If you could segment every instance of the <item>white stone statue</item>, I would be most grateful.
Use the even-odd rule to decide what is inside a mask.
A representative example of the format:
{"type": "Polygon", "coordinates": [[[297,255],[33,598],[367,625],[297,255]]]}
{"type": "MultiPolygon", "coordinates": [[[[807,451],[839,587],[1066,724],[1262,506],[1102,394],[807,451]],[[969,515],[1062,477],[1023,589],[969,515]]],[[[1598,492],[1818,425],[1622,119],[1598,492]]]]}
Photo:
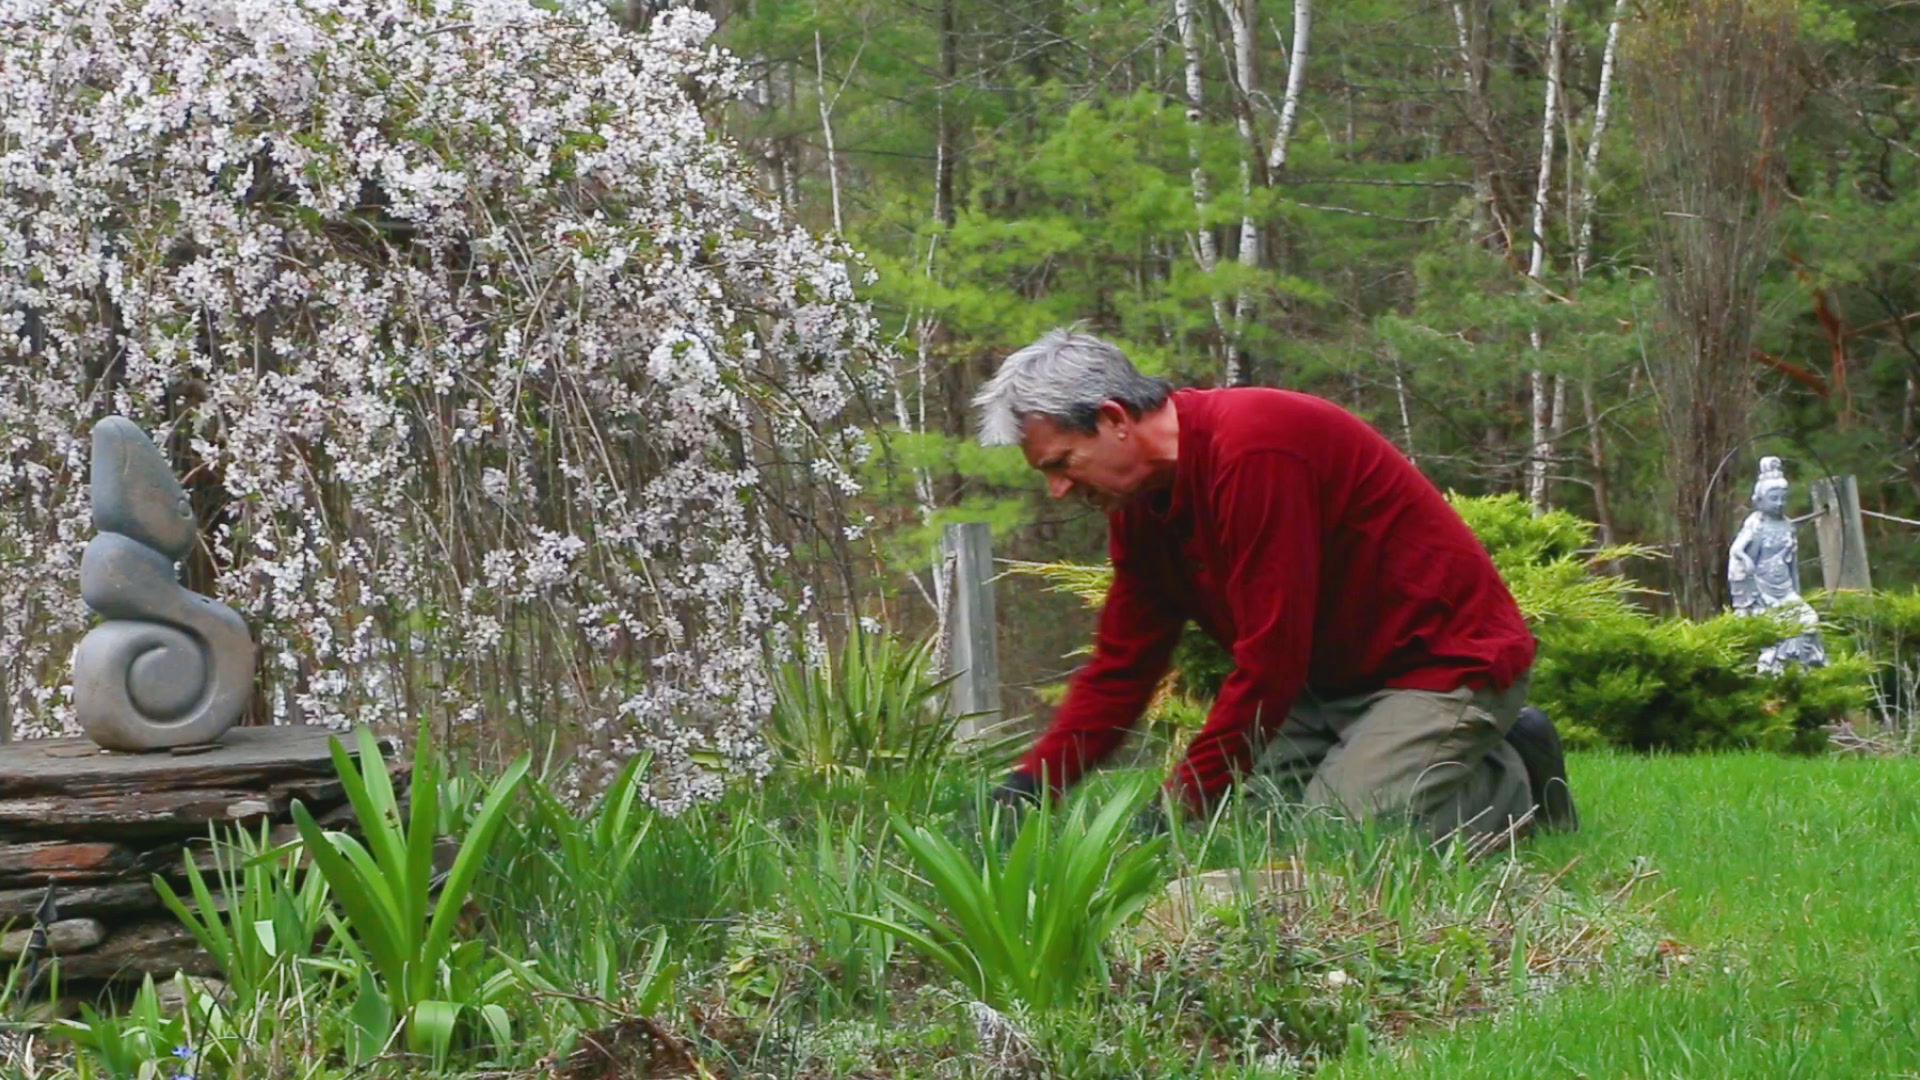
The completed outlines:
{"type": "Polygon", "coordinates": [[[1747,517],[1730,550],[1728,581],[1735,611],[1746,615],[1769,611],[1793,618],[1805,631],[1762,650],[1758,667],[1763,673],[1778,674],[1789,661],[1815,667],[1824,665],[1827,659],[1817,630],[1818,616],[1798,592],[1797,541],[1794,524],[1783,515],[1788,484],[1779,457],[1763,457],[1752,497],[1753,512],[1747,517]]]}
{"type": "Polygon", "coordinates": [[[92,429],[91,504],[97,533],[83,553],[80,570],[83,601],[105,620],[82,639],[74,654],[74,704],[78,722],[94,742],[108,750],[147,751],[214,742],[233,726],[252,694],[255,648],[246,626],[233,609],[181,586],[175,564],[191,550],[197,526],[185,493],[151,440],[131,421],[117,416],[102,420],[92,429]]]}

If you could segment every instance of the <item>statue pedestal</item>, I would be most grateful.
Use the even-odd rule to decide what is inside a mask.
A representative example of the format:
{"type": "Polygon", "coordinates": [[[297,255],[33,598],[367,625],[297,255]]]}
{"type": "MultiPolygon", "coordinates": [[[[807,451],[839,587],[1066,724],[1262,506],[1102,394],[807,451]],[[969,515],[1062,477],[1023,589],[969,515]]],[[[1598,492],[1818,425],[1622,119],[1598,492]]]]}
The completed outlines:
{"type": "MultiPolygon", "coordinates": [[[[206,843],[209,825],[271,826],[279,840],[293,837],[289,806],[299,799],[323,826],[340,827],[354,820],[330,757],[328,730],[314,727],[245,727],[229,729],[214,745],[140,754],[108,753],[82,737],[0,744],[0,925],[11,923],[8,958],[19,955],[10,938],[29,929],[51,885],[55,913],[46,938],[60,958],[63,981],[137,980],[147,973],[162,981],[178,971],[214,975],[208,959],[160,901],[149,882],[155,873],[180,882],[189,841],[198,867],[210,872],[213,862],[206,843]]],[[[355,740],[341,737],[352,755],[355,740]]]]}

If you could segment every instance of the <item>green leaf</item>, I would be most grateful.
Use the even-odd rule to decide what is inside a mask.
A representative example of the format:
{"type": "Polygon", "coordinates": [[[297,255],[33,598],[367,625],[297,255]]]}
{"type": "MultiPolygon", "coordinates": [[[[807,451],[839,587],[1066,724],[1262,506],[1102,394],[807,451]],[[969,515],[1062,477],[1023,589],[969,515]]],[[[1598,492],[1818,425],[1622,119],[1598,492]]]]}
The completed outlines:
{"type": "Polygon", "coordinates": [[[407,1043],[411,1051],[430,1055],[435,1069],[444,1069],[448,1062],[462,1008],[458,1003],[430,999],[414,1002],[407,1026],[407,1043]]]}

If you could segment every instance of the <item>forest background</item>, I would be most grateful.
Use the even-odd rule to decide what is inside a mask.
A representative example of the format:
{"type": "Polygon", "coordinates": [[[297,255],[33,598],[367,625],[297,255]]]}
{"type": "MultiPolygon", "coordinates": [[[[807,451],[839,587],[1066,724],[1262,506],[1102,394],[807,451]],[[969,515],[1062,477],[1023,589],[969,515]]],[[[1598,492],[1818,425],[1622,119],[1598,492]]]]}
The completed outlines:
{"type": "MultiPolygon", "coordinates": [[[[1326,395],[1371,420],[1445,490],[1512,493],[1598,522],[1598,542],[1644,544],[1661,555],[1624,568],[1659,593],[1652,602],[1698,618],[1723,608],[1725,556],[1761,454],[1781,455],[1795,486],[1789,514],[1806,514],[1811,479],[1854,473],[1868,511],[1914,519],[1920,506],[1920,3],[1835,0],[1385,0],[1315,5],[1309,0],[930,0],[753,0],[713,5],[723,43],[749,63],[755,87],[725,118],[785,205],[808,225],[849,238],[875,272],[866,293],[898,346],[887,390],[864,401],[885,442],[865,480],[869,528],[840,554],[839,585],[876,584],[896,627],[930,626],[946,599],[931,559],[940,526],[960,519],[992,522],[998,557],[1100,560],[1105,524],[1092,509],[1041,500],[1017,455],[970,446],[967,398],[1005,355],[1049,328],[1077,322],[1120,343],[1143,368],[1184,385],[1266,384],[1326,395]]],[[[1000,596],[1006,679],[1015,687],[1057,681],[1090,626],[1079,604],[1011,579],[1000,596]]],[[[1920,572],[1911,525],[1870,517],[1867,537],[1876,586],[1904,587],[1920,572]]],[[[1810,527],[1803,542],[1803,578],[1818,585],[1810,527]]]]}

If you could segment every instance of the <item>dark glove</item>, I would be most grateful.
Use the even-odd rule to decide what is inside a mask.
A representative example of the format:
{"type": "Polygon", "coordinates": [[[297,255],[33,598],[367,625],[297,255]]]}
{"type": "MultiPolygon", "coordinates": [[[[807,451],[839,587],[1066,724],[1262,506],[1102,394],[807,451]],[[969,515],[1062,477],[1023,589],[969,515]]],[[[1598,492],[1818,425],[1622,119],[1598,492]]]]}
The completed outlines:
{"type": "Polygon", "coordinates": [[[990,793],[989,797],[993,804],[1001,809],[1003,813],[1016,816],[1038,805],[1040,801],[1038,780],[1032,774],[1022,771],[1014,771],[990,793]]]}
{"type": "Polygon", "coordinates": [[[983,809],[987,819],[981,822],[982,829],[1002,843],[1009,843],[1018,832],[1022,820],[1028,812],[1040,805],[1040,787],[1035,777],[1028,773],[1015,771],[989,793],[987,805],[983,809]]]}
{"type": "Polygon", "coordinates": [[[1150,840],[1167,834],[1172,827],[1167,806],[1157,797],[1145,804],[1131,822],[1131,833],[1139,840],[1150,840]]]}

